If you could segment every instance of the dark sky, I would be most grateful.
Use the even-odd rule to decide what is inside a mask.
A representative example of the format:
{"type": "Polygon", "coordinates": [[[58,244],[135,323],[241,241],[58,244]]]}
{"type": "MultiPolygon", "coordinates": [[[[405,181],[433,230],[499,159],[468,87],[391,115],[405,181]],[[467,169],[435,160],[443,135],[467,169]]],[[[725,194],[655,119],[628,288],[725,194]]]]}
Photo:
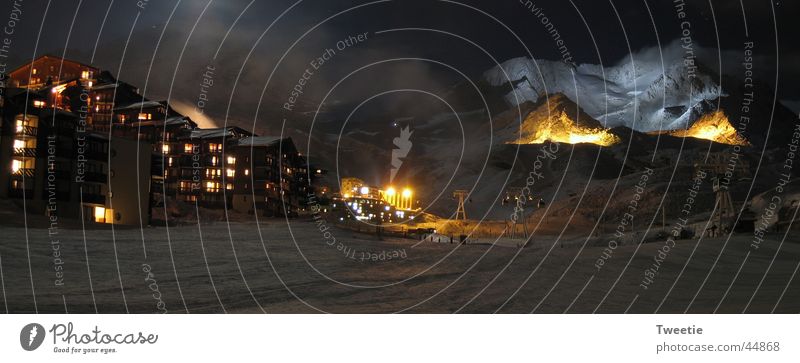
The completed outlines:
{"type": "MultiPolygon", "coordinates": [[[[525,45],[536,58],[559,60],[557,47],[524,0],[461,1],[402,0],[371,3],[354,0],[283,1],[279,0],[151,0],[142,11],[134,0],[17,0],[21,5],[21,20],[16,24],[9,63],[15,66],[39,54],[50,53],[93,63],[142,88],[148,97],[195,105],[207,65],[216,69],[207,112],[219,120],[227,113],[231,120],[253,120],[259,101],[269,110],[284,100],[310,61],[349,35],[369,32],[369,41],[341,52],[311,79],[302,100],[314,105],[341,77],[369,63],[399,57],[427,58],[450,64],[472,78],[494,65],[492,59],[464,40],[438,33],[409,30],[375,35],[376,31],[401,28],[425,28],[454,33],[481,46],[499,61],[528,54],[525,45]],[[277,62],[292,44],[316,25],[281,61],[277,62]],[[265,31],[282,12],[287,11],[265,35],[265,31]],[[259,97],[266,86],[266,98],[259,97]]],[[[782,99],[800,100],[798,89],[800,52],[796,44],[798,1],[732,0],[698,1],[686,0],[686,10],[695,43],[715,55],[719,46],[721,51],[741,49],[743,41],[756,40],[760,78],[773,83],[777,71],[782,99]]],[[[678,17],[674,1],[531,0],[558,29],[577,63],[614,64],[636,50],[670,42],[681,36],[678,17]]],[[[374,90],[376,84],[383,88],[414,86],[439,90],[459,81],[459,75],[428,62],[390,62],[359,73],[333,92],[328,102],[348,102],[374,90]]],[[[0,13],[5,25],[12,10],[13,0],[4,0],[0,13]]],[[[727,59],[723,68],[736,64],[727,59]]]]}

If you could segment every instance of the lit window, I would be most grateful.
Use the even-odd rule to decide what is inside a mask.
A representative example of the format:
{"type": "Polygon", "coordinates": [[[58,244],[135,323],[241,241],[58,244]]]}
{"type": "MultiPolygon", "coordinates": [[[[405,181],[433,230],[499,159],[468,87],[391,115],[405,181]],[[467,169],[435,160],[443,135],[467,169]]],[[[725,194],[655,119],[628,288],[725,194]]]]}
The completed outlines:
{"type": "Polygon", "coordinates": [[[38,73],[38,69],[34,68],[32,71],[33,76],[34,75],[37,75],[38,73]]]}
{"type": "Polygon", "coordinates": [[[139,113],[138,118],[140,120],[150,120],[152,119],[152,115],[149,113],[139,113]]]}
{"type": "Polygon", "coordinates": [[[206,191],[211,193],[215,193],[220,191],[220,184],[217,182],[207,182],[206,187],[206,191]]]}
{"type": "Polygon", "coordinates": [[[216,166],[217,164],[217,157],[215,156],[213,156],[211,162],[212,165],[216,166]]]}
{"type": "Polygon", "coordinates": [[[227,184],[226,185],[226,189],[229,190],[233,190],[233,184],[229,184],[231,183],[227,184]]]}
{"type": "Polygon", "coordinates": [[[231,169],[226,169],[226,173],[227,177],[231,177],[231,178],[235,176],[235,170],[231,169]]]}
{"type": "Polygon", "coordinates": [[[170,167],[173,166],[173,159],[174,158],[170,157],[168,159],[168,164],[170,167]]]}
{"type": "Polygon", "coordinates": [[[25,142],[22,140],[14,140],[14,148],[16,149],[20,149],[25,147],[25,142]]]}
{"type": "Polygon", "coordinates": [[[227,159],[227,164],[232,165],[234,165],[236,161],[236,158],[231,156],[228,156],[227,159]]]}
{"type": "Polygon", "coordinates": [[[41,100],[34,100],[33,103],[34,107],[40,108],[44,108],[46,106],[46,102],[41,100]]]}
{"type": "Polygon", "coordinates": [[[249,169],[246,169],[245,168],[244,173],[246,176],[249,175],[249,169]]]}
{"type": "MultiPolygon", "coordinates": [[[[162,153],[164,154],[168,154],[170,151],[170,146],[168,144],[164,144],[163,146],[162,144],[162,153]]],[[[171,157],[170,159],[170,165],[171,163],[171,157]]]]}
{"type": "Polygon", "coordinates": [[[184,145],[184,149],[185,153],[192,153],[193,151],[193,144],[188,144],[188,143],[184,145]]]}
{"type": "Polygon", "coordinates": [[[96,206],[94,209],[94,219],[96,223],[111,223],[113,214],[113,210],[102,207],[96,206]]]}
{"type": "Polygon", "coordinates": [[[22,162],[19,160],[13,160],[12,163],[12,172],[17,173],[22,167],[22,162]]]}
{"type": "Polygon", "coordinates": [[[82,71],[81,76],[82,79],[89,79],[90,77],[90,72],[88,71],[82,71]]]}

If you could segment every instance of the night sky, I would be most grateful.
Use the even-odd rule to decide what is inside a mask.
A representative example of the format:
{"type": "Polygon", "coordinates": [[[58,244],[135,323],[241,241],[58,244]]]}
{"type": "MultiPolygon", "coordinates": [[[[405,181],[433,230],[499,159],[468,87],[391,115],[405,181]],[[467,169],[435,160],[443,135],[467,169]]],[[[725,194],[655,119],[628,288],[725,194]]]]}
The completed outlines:
{"type": "MultiPolygon", "coordinates": [[[[137,85],[148,99],[166,99],[188,111],[196,104],[204,71],[213,66],[215,70],[206,113],[220,124],[227,114],[230,123],[252,124],[252,120],[271,119],[311,60],[350,35],[368,33],[369,41],[341,52],[310,80],[301,101],[310,109],[341,77],[369,63],[396,57],[428,58],[452,65],[469,77],[477,78],[496,61],[532,54],[535,58],[559,60],[558,48],[524,0],[450,2],[446,1],[288,1],[214,0],[150,1],[142,10],[134,0],[16,0],[21,6],[21,20],[16,26],[8,64],[11,68],[42,54],[62,55],[107,69],[124,81],[137,85]],[[440,31],[405,30],[375,35],[376,31],[400,28],[422,28],[440,31]],[[491,58],[467,41],[440,32],[451,32],[489,51],[491,58]],[[254,111],[261,104],[258,117],[254,111]]],[[[726,52],[740,52],[744,41],[756,41],[758,79],[774,86],[776,77],[781,101],[800,100],[798,88],[800,52],[794,36],[800,6],[797,2],[757,0],[725,1],[688,1],[685,8],[695,46],[703,49],[701,60],[713,69],[738,67],[737,58],[726,56],[726,52]]],[[[560,32],[576,63],[615,64],[637,50],[670,43],[681,37],[680,21],[673,1],[531,0],[560,32]]],[[[451,71],[422,62],[392,62],[361,72],[342,85],[328,100],[330,104],[356,102],[377,88],[415,87],[443,90],[458,82],[460,76],[451,71]]],[[[12,10],[13,0],[0,6],[4,24],[12,10]]]]}

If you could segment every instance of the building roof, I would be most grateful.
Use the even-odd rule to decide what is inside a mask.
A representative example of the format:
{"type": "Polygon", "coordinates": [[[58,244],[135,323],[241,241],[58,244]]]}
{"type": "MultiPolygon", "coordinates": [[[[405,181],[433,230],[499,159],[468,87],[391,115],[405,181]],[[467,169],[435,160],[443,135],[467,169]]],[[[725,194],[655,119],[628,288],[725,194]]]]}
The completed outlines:
{"type": "Polygon", "coordinates": [[[282,138],[275,136],[264,136],[258,137],[257,135],[253,137],[248,137],[239,139],[237,145],[240,146],[249,146],[253,147],[266,146],[270,146],[279,143],[283,140],[287,140],[287,138],[282,138]]]}
{"type": "Polygon", "coordinates": [[[59,59],[65,62],[73,63],[81,66],[98,70],[100,68],[86,64],[73,60],[62,57],[49,54],[45,54],[40,56],[32,61],[23,63],[23,64],[8,72],[9,74],[14,73],[18,71],[27,66],[30,66],[35,63],[41,60],[46,58],[50,58],[59,59]]]}
{"type": "Polygon", "coordinates": [[[190,132],[189,138],[194,139],[228,138],[237,138],[247,136],[252,136],[252,134],[238,127],[230,126],[229,127],[221,128],[195,129],[190,132]]]}
{"type": "Polygon", "coordinates": [[[192,128],[196,127],[198,125],[188,117],[184,116],[174,116],[168,118],[165,120],[158,120],[138,121],[131,124],[132,127],[145,126],[163,126],[161,125],[170,126],[175,126],[186,125],[192,128]]]}
{"type": "Polygon", "coordinates": [[[117,111],[121,111],[141,109],[155,107],[166,107],[166,101],[153,101],[145,100],[145,101],[133,103],[129,105],[119,107],[114,110],[117,111]]]}
{"type": "Polygon", "coordinates": [[[92,87],[92,90],[102,90],[116,88],[119,86],[119,83],[108,83],[110,84],[98,85],[92,87]]]}
{"type": "Polygon", "coordinates": [[[46,108],[41,111],[39,115],[41,119],[42,118],[52,116],[54,115],[59,116],[65,116],[73,118],[79,118],[79,115],[76,114],[65,110],[59,109],[46,108]]]}

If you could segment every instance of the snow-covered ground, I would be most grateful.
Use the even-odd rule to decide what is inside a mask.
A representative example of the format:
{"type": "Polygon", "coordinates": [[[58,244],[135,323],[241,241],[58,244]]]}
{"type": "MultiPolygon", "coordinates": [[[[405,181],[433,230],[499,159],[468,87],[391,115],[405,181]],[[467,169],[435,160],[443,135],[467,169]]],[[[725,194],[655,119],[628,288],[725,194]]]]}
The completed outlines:
{"type": "Polygon", "coordinates": [[[434,312],[588,312],[712,312],[719,306],[718,312],[776,312],[796,313],[800,311],[800,283],[794,274],[800,261],[800,237],[795,233],[781,246],[772,235],[756,251],[749,248],[751,236],[739,235],[729,241],[718,239],[679,241],[663,260],[652,284],[646,290],[639,286],[662,243],[618,247],[609,256],[600,270],[594,264],[604,254],[601,247],[580,248],[584,241],[573,237],[563,248],[555,236],[536,236],[533,248],[522,249],[485,245],[465,245],[397,240],[382,241],[330,227],[329,235],[320,232],[318,225],[307,221],[291,221],[289,229],[284,220],[267,220],[258,228],[254,222],[165,228],[91,230],[86,232],[62,229],[52,238],[45,229],[2,227],[0,245],[4,294],[0,311],[70,313],[116,312],[149,313],[217,312],[281,313],[326,311],[343,313],[434,312]],[[63,286],[55,286],[57,267],[63,268],[63,286]],[[53,246],[58,246],[62,264],[54,263],[53,246]],[[737,272],[747,253],[751,253],[738,276],[737,272]],[[719,251],[722,256],[711,270],[719,251]]]}

